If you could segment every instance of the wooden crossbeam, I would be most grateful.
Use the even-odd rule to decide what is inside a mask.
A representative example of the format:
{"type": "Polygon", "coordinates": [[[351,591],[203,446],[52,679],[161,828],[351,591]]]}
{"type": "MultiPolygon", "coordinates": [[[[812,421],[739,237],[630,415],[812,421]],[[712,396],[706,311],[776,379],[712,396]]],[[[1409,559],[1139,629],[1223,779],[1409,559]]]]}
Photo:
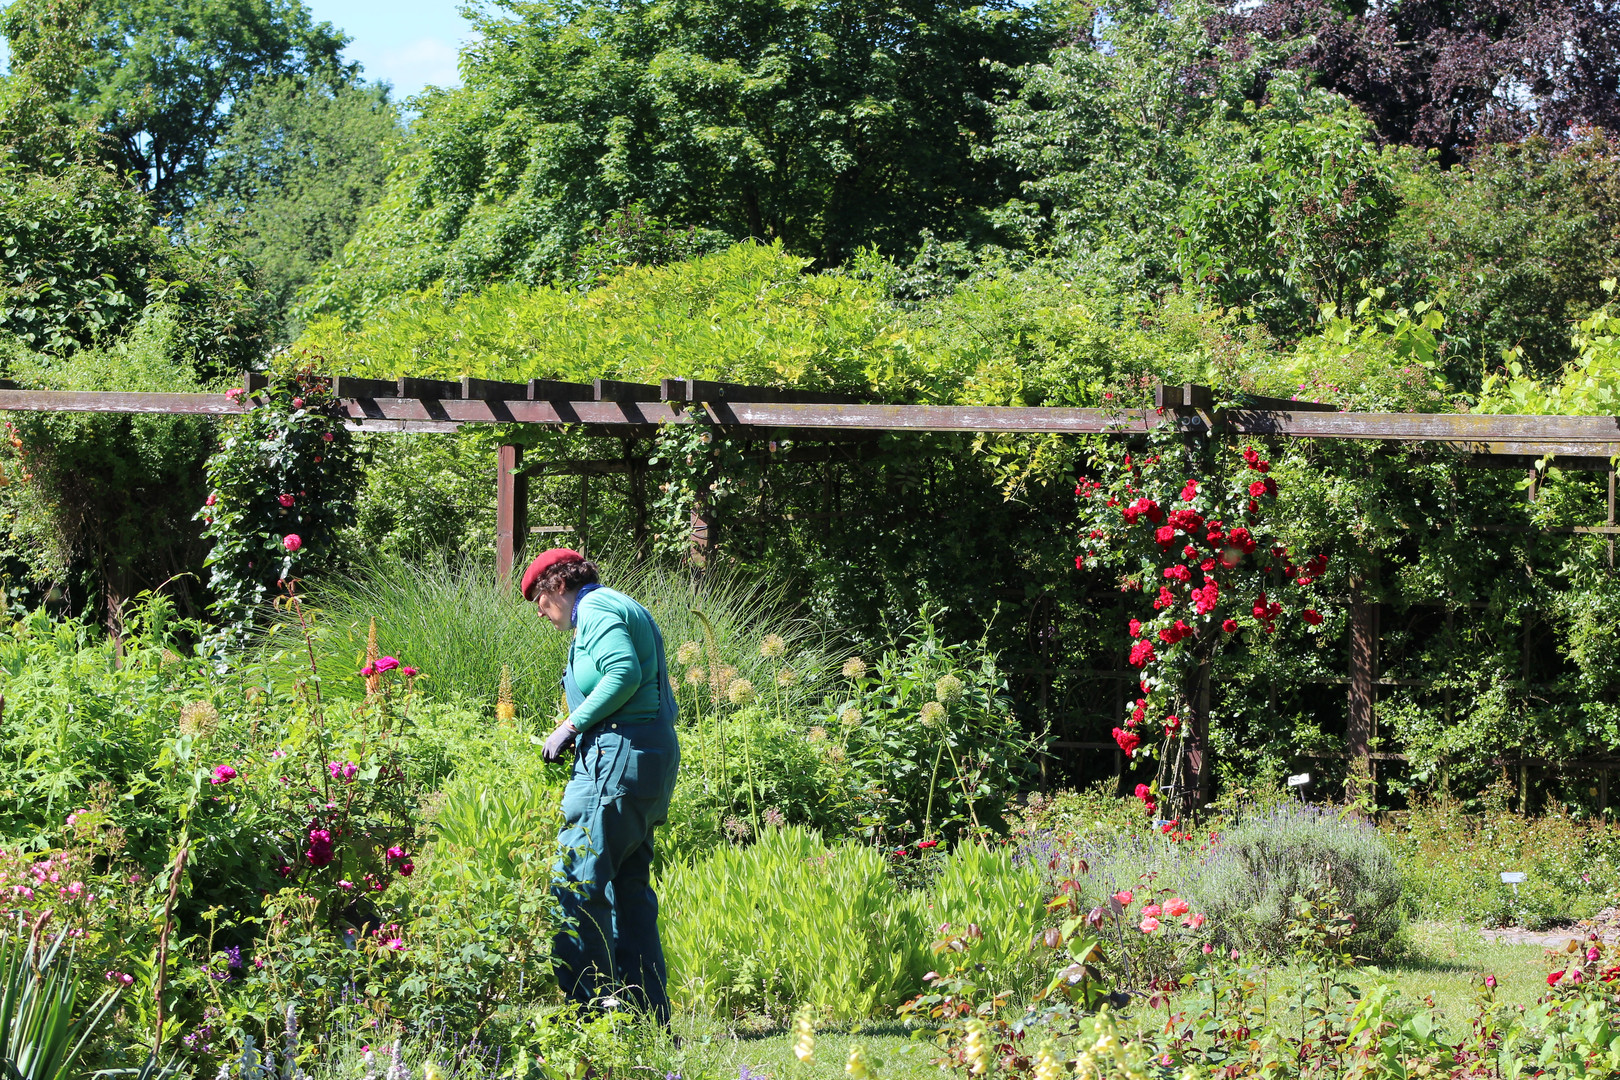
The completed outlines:
{"type": "Polygon", "coordinates": [[[575,383],[548,379],[531,379],[527,385],[527,399],[531,401],[599,401],[596,387],[590,384],[575,383]]]}
{"type": "MultiPolygon", "coordinates": [[[[1188,409],[1208,414],[1214,410],[1215,392],[1209,387],[1192,383],[1169,385],[1161,383],[1155,388],[1155,407],[1161,409],[1188,409]]],[[[1293,399],[1275,398],[1262,395],[1240,394],[1236,398],[1240,409],[1248,410],[1291,412],[1338,412],[1338,408],[1330,403],[1293,399]]]]}
{"type": "Polygon", "coordinates": [[[338,375],[333,379],[333,395],[340,399],[367,399],[398,398],[398,381],[338,375]]]}

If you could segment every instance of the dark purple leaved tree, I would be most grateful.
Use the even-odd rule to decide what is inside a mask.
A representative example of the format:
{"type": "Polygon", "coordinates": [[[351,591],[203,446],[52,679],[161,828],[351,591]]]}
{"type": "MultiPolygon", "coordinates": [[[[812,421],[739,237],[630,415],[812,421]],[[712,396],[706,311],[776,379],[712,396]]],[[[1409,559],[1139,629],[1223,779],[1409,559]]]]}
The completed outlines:
{"type": "Polygon", "coordinates": [[[1448,164],[1480,144],[1538,134],[1561,141],[1584,126],[1620,130],[1620,7],[1600,0],[1400,0],[1386,3],[1325,0],[1267,0],[1261,3],[1232,4],[1211,20],[1211,31],[1239,55],[1249,51],[1244,39],[1297,42],[1285,61],[1290,67],[1315,71],[1322,85],[1355,101],[1374,121],[1383,140],[1436,148],[1448,164]]]}

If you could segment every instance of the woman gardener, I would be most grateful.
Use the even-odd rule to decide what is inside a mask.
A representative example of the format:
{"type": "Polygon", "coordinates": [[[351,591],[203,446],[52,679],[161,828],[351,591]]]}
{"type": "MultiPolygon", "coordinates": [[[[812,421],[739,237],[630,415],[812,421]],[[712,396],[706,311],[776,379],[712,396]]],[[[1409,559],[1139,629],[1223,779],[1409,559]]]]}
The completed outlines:
{"type": "Polygon", "coordinates": [[[644,1009],[666,1024],[669,1018],[665,963],[657,927],[657,900],[650,883],[654,828],[665,821],[677,775],[679,748],[674,726],[677,709],[669,679],[662,636],[648,611],[632,598],[600,584],[596,565],[571,549],[550,549],[534,559],[522,578],[522,593],[561,632],[575,631],[563,680],[569,714],[546,739],[542,752],[546,761],[556,761],[577,740],[573,773],[561,799],[565,825],[559,836],[557,896],[566,919],[553,944],[553,962],[563,991],[572,999],[590,1007],[614,998],[644,1009]]]}

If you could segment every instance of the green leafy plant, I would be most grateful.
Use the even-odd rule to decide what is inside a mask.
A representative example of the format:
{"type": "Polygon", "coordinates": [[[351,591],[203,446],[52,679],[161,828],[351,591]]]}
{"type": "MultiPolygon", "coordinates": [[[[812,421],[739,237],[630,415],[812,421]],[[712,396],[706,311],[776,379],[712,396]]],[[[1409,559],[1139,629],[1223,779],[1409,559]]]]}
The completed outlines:
{"type": "Polygon", "coordinates": [[[272,373],[266,387],[249,399],[249,409],[226,434],[219,450],[208,461],[209,494],[197,513],[213,546],[209,561],[215,612],[241,638],[261,604],[284,589],[326,554],[337,528],[351,518],[359,477],[352,459],[352,442],[328,380],[315,374],[313,363],[307,362],[284,373],[272,373]]]}
{"type": "Polygon", "coordinates": [[[79,1073],[78,1060],[118,1000],[118,987],[107,991],[81,1015],[76,1015],[83,987],[73,967],[72,951],[63,951],[69,932],[64,928],[51,941],[42,940],[41,929],[45,921],[42,917],[31,929],[19,924],[15,930],[0,932],[0,1058],[0,1072],[9,1080],[68,1080],[79,1073]]]}

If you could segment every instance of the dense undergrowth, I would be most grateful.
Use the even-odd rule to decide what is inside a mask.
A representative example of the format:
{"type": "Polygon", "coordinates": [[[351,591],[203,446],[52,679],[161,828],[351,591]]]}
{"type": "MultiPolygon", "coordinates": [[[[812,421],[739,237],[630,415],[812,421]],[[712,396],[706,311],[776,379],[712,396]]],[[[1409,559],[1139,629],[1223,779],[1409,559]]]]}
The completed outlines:
{"type": "MultiPolygon", "coordinates": [[[[1371,826],[1349,811],[1278,800],[1223,809],[1195,825],[1156,827],[1138,802],[1101,790],[1024,798],[1032,779],[1011,766],[1030,754],[1004,709],[992,659],[934,638],[925,618],[882,655],[843,658],[779,621],[771,598],[723,582],[710,591],[626,570],[679,628],[678,600],[706,612],[715,634],[672,641],[682,706],[683,777],[661,845],[659,883],[679,1026],[708,1016],[759,1031],[908,1017],[936,1040],[945,1063],[1018,1075],[1103,1051],[1244,1075],[1291,1054],[1287,1075],[1319,1073],[1321,1040],[1341,1040],[1346,1061],[1391,1061],[1516,1054],[1568,1069],[1607,1061],[1608,959],[1580,954],[1531,1013],[1504,1011],[1482,987],[1475,1019],[1425,1020],[1422,1004],[1395,997],[1371,962],[1399,965],[1414,945],[1405,924],[1414,917],[1543,925],[1588,914],[1614,897],[1620,831],[1601,823],[1471,814],[1441,803],[1371,826]],[[1241,1020],[1185,1031],[1176,1016],[1197,1011],[1241,1020]],[[1233,1035],[1239,1027],[1269,1032],[1270,1059],[1233,1035]],[[1510,864],[1529,873],[1516,898],[1494,877],[1510,864]]],[[[543,695],[500,697],[502,655],[546,646],[539,624],[512,621],[511,639],[454,630],[499,615],[498,595],[470,568],[434,568],[413,592],[381,565],[367,582],[298,607],[258,652],[222,669],[189,653],[196,630],[159,599],[143,598],[121,643],[39,613],[7,623],[0,644],[6,711],[0,734],[0,900],[14,939],[49,910],[49,927],[70,933],[82,1010],[106,989],[117,999],[90,1053],[97,1066],[139,1066],[149,1052],[161,999],[169,1051],[188,1072],[284,1045],[287,1007],[298,1017],[290,1045],[311,1076],[357,1075],[399,1040],[402,1068],[559,1079],[558,1057],[613,1069],[714,1067],[629,1017],[582,1018],[557,1009],[549,968],[551,855],[563,769],[540,764],[532,739],[550,717],[543,695]],[[368,686],[351,662],[367,656],[357,617],[374,603],[379,653],[402,661],[368,686]]]]}

